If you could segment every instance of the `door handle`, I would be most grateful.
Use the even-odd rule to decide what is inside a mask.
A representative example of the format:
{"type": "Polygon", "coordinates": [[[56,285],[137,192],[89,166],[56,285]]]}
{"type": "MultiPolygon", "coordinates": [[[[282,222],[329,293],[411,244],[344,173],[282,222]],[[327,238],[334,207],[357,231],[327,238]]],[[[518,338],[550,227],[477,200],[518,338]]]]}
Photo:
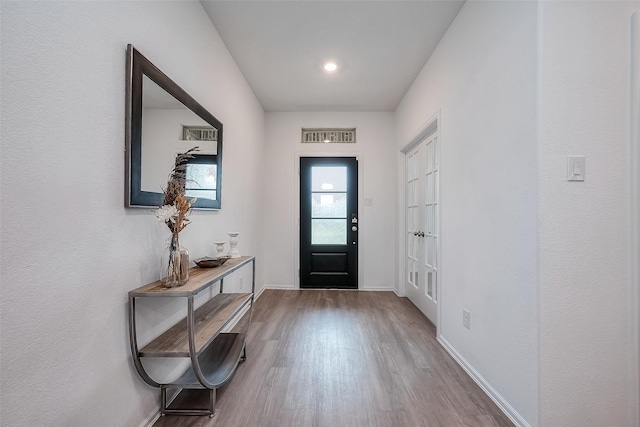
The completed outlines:
{"type": "Polygon", "coordinates": [[[358,230],[357,226],[353,225],[355,226],[352,226],[351,230],[354,232],[356,232],[358,230]]]}

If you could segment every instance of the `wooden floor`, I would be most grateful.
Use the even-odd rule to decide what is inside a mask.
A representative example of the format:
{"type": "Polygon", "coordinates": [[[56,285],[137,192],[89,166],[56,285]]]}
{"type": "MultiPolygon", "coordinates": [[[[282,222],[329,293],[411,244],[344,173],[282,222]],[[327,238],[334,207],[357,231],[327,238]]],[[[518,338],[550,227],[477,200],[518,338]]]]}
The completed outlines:
{"type": "Polygon", "coordinates": [[[215,417],[187,416],[163,416],[154,426],[242,427],[247,426],[291,427],[428,426],[512,426],[509,420],[467,375],[436,341],[434,328],[409,301],[390,292],[368,292],[324,290],[283,291],[266,289],[255,304],[252,323],[247,343],[247,361],[239,366],[231,382],[219,390],[215,417]]]}

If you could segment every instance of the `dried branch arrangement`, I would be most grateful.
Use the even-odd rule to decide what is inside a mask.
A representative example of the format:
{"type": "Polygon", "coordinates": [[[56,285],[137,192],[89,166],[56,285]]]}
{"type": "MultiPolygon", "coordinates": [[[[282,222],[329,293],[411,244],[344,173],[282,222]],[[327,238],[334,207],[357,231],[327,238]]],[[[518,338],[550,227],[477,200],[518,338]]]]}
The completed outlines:
{"type": "Polygon", "coordinates": [[[164,196],[163,203],[156,211],[156,217],[167,224],[173,235],[179,232],[191,222],[188,216],[192,205],[196,200],[195,198],[189,199],[185,199],[186,175],[186,171],[188,160],[194,158],[193,153],[200,150],[197,145],[184,153],[178,154],[173,167],[169,175],[167,185],[163,192],[164,196]]]}

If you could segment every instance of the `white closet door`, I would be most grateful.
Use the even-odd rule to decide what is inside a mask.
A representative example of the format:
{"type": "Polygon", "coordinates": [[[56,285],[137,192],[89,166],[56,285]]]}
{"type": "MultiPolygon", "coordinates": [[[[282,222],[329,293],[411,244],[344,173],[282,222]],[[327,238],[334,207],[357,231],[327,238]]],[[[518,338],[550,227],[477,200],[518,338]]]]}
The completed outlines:
{"type": "Polygon", "coordinates": [[[406,237],[407,252],[406,277],[407,282],[405,288],[407,296],[437,327],[439,244],[439,152],[437,135],[431,135],[406,154],[406,169],[407,173],[406,188],[406,222],[407,226],[406,237]]]}

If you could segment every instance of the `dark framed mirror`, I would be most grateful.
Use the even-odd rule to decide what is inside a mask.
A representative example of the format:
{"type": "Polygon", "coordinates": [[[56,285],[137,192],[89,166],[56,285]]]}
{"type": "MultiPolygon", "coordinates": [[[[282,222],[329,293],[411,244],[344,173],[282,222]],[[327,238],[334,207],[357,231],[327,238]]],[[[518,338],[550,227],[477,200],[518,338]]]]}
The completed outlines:
{"type": "Polygon", "coordinates": [[[223,124],[133,47],[130,43],[127,48],[126,150],[125,207],[141,207],[160,206],[163,199],[162,191],[166,184],[177,154],[185,152],[197,145],[199,149],[187,164],[187,184],[185,190],[187,196],[198,198],[192,207],[196,209],[221,209],[222,150],[223,124]]]}

